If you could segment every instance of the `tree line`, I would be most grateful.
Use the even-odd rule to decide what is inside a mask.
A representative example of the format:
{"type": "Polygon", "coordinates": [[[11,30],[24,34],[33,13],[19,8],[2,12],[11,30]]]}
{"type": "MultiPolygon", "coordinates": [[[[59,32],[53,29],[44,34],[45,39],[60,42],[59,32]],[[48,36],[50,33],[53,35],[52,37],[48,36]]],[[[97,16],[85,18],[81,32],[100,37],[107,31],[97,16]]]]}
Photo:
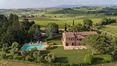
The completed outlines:
{"type": "MultiPolygon", "coordinates": [[[[41,33],[44,31],[40,30],[40,25],[35,24],[35,22],[33,21],[29,21],[28,19],[24,19],[21,21],[19,21],[19,17],[15,14],[11,14],[7,17],[3,15],[0,15],[0,40],[1,38],[0,42],[1,48],[2,46],[2,44],[7,43],[11,46],[12,43],[15,42],[19,42],[17,43],[22,44],[26,42],[35,41],[40,41],[42,38],[41,33]]],[[[52,38],[57,34],[59,33],[59,26],[55,23],[50,23],[46,26],[45,33],[46,33],[48,38],[52,38]]]]}

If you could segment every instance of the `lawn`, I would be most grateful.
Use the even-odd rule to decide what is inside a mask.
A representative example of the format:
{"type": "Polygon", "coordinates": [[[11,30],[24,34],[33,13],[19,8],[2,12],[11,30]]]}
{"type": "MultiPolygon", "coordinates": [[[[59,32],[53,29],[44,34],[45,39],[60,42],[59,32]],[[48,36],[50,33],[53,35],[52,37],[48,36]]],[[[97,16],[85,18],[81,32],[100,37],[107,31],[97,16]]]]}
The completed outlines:
{"type": "Polygon", "coordinates": [[[51,53],[54,53],[57,57],[61,57],[59,58],[59,62],[68,63],[75,63],[73,64],[83,63],[84,61],[84,56],[89,53],[91,52],[88,50],[64,50],[63,47],[58,47],[58,48],[51,50],[50,49],[51,53]]]}
{"type": "Polygon", "coordinates": [[[54,40],[49,40],[47,41],[49,44],[50,45],[54,43],[58,45],[62,45],[61,39],[52,39],[54,40]]]}
{"type": "Polygon", "coordinates": [[[83,63],[84,61],[84,56],[89,53],[92,53],[88,50],[64,50],[64,47],[63,49],[61,38],[57,38],[59,39],[49,40],[48,41],[49,45],[52,45],[50,44],[54,43],[58,45],[62,45],[58,47],[53,49],[50,49],[49,52],[54,54],[56,54],[54,55],[58,57],[57,62],[66,63],[75,63],[73,64],[83,63]]]}

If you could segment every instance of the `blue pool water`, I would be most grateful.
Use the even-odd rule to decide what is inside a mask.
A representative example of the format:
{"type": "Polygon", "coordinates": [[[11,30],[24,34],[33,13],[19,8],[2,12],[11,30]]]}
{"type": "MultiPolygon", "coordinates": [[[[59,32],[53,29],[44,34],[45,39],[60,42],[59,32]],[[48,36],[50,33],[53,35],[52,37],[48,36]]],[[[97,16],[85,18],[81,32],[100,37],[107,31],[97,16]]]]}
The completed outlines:
{"type": "Polygon", "coordinates": [[[37,48],[38,50],[42,50],[46,48],[47,47],[43,44],[31,44],[33,45],[29,44],[25,44],[21,49],[21,50],[26,51],[28,51],[32,49],[37,48]]]}

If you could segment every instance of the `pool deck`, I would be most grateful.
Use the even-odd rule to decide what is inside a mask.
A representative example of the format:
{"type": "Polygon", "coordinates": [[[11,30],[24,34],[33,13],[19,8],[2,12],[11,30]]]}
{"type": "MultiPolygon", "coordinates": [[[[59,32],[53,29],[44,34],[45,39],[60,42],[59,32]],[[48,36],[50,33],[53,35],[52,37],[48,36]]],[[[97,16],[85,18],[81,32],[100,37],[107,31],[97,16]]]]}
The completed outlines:
{"type": "MultiPolygon", "coordinates": [[[[48,46],[49,48],[49,46],[47,42],[34,42],[36,43],[32,42],[28,42],[30,43],[26,43],[22,46],[21,51],[22,49],[25,45],[34,45],[32,46],[37,45],[44,45],[45,47],[40,49],[41,48],[34,47],[38,49],[36,50],[46,50],[47,48],[48,46]]],[[[29,49],[29,51],[30,51],[30,50],[29,49]]]]}

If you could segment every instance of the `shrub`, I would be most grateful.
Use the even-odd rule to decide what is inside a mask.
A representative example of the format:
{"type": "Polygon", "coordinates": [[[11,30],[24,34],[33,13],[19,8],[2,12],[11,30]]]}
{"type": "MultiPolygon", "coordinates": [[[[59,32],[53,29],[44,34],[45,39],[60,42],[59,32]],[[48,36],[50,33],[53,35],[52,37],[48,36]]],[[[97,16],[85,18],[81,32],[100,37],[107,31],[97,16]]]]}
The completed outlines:
{"type": "Polygon", "coordinates": [[[62,66],[61,63],[53,63],[55,64],[51,65],[52,66],[62,66]]]}
{"type": "Polygon", "coordinates": [[[2,53],[0,56],[0,59],[5,59],[6,57],[6,53],[2,53]]]}
{"type": "Polygon", "coordinates": [[[90,54],[86,54],[84,60],[85,64],[92,64],[93,58],[94,57],[90,54]]]}
{"type": "Polygon", "coordinates": [[[46,57],[45,55],[45,60],[50,63],[54,62],[56,57],[55,56],[55,55],[50,53],[50,55],[49,53],[46,57]]]}
{"type": "Polygon", "coordinates": [[[17,55],[16,60],[23,60],[24,62],[25,58],[26,57],[19,56],[18,57],[17,55]]]}
{"type": "Polygon", "coordinates": [[[80,66],[77,64],[72,64],[69,66],[80,66]]]}
{"type": "Polygon", "coordinates": [[[66,63],[60,65],[64,66],[70,66],[70,64],[64,64],[66,63]]]}
{"type": "Polygon", "coordinates": [[[25,61],[30,61],[31,60],[31,56],[27,55],[25,58],[25,61]]]}
{"type": "Polygon", "coordinates": [[[111,55],[105,55],[103,58],[104,62],[111,62],[113,59],[111,55]]]}

